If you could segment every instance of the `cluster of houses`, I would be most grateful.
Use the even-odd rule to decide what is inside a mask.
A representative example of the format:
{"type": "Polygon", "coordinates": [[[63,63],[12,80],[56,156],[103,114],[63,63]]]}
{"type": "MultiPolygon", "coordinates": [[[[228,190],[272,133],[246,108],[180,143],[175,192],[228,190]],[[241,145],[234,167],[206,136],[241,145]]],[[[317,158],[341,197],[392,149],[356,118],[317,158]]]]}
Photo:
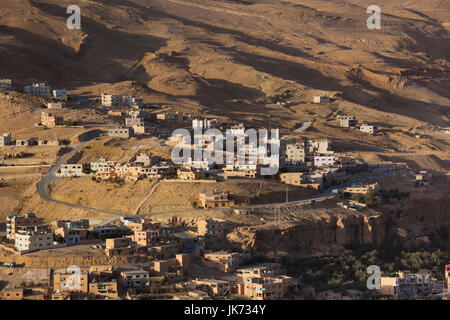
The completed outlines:
{"type": "MultiPolygon", "coordinates": [[[[329,141],[325,139],[306,140],[284,138],[266,140],[267,144],[276,143],[280,145],[280,155],[269,155],[267,146],[255,147],[250,144],[244,144],[242,148],[238,148],[233,161],[226,160],[224,165],[204,160],[193,160],[191,156],[180,164],[175,164],[170,161],[163,161],[158,157],[142,153],[137,154],[129,163],[121,163],[104,159],[88,164],[62,164],[60,176],[65,177],[78,177],[88,173],[92,175],[97,180],[111,180],[134,181],[142,179],[175,179],[187,181],[196,181],[205,179],[214,180],[220,180],[234,178],[254,179],[260,176],[259,171],[264,167],[276,166],[280,168],[278,175],[281,182],[290,185],[313,188],[318,190],[328,186],[341,184],[346,181],[348,173],[363,169],[365,164],[357,159],[347,155],[334,152],[329,141]],[[244,163],[237,159],[245,159],[244,163]]],[[[194,137],[203,150],[207,148],[213,153],[223,151],[214,149],[216,137],[199,130],[201,134],[194,137]]],[[[192,119],[192,130],[214,128],[220,124],[216,119],[192,119]]],[[[140,110],[129,110],[125,122],[132,126],[141,125],[145,119],[140,110]],[[135,117],[142,114],[142,118],[135,117]],[[136,123],[130,121],[138,119],[136,123]]],[[[109,136],[128,137],[134,128],[126,127],[117,129],[110,129],[109,136]]],[[[229,126],[232,134],[247,137],[244,123],[229,126]]],[[[220,202],[229,202],[226,195],[207,194],[208,200],[216,199],[214,206],[221,207],[220,202]]],[[[372,189],[368,184],[345,190],[350,193],[363,193],[355,190],[365,190],[372,189]]],[[[183,143],[183,136],[174,136],[169,139],[168,143],[183,143]]],[[[198,201],[202,202],[201,207],[212,207],[205,204],[207,199],[203,198],[198,201]]],[[[188,145],[190,151],[196,146],[188,145]]]]}
{"type": "MultiPolygon", "coordinates": [[[[47,83],[43,82],[37,82],[23,87],[23,92],[27,94],[41,97],[52,100],[52,102],[65,102],[68,98],[67,94],[66,89],[52,89],[47,83]]],[[[0,91],[10,91],[14,90],[11,79],[0,79],[0,91]]]]}
{"type": "MultiPolygon", "coordinates": [[[[286,275],[279,263],[269,262],[251,265],[251,254],[246,252],[214,251],[207,249],[210,243],[224,240],[229,232],[234,229],[235,224],[225,220],[215,219],[198,219],[196,231],[183,230],[178,227],[164,225],[149,218],[137,216],[125,216],[120,218],[120,224],[90,226],[87,219],[69,220],[59,220],[51,227],[33,214],[14,215],[7,218],[7,233],[9,238],[15,241],[16,250],[22,253],[91,243],[87,234],[94,233],[104,235],[105,240],[99,246],[109,258],[120,256],[147,256],[151,258],[147,263],[132,268],[109,265],[92,266],[88,269],[49,269],[49,286],[30,293],[30,289],[20,288],[9,288],[2,291],[3,299],[27,299],[31,293],[43,299],[59,300],[80,299],[133,299],[130,289],[148,290],[152,286],[168,285],[180,289],[173,292],[172,299],[205,299],[229,297],[257,300],[284,299],[292,294],[326,300],[362,299],[361,291],[351,290],[345,294],[329,290],[315,294],[314,288],[302,286],[296,279],[286,275]],[[204,268],[216,270],[216,275],[223,275],[198,278],[187,275],[194,260],[204,268]],[[122,232],[122,236],[117,237],[118,231],[122,232]]],[[[429,295],[435,285],[428,273],[408,274],[400,272],[396,274],[381,276],[379,295],[396,295],[402,298],[429,295]]],[[[449,284],[450,265],[446,265],[446,283],[449,284]]]]}
{"type": "MultiPolygon", "coordinates": [[[[122,225],[89,226],[89,221],[84,219],[57,221],[53,229],[32,213],[20,216],[14,215],[7,218],[8,238],[15,240],[15,249],[23,254],[39,250],[54,249],[63,246],[71,246],[89,243],[88,233],[106,234],[106,238],[103,246],[106,256],[111,258],[117,256],[147,255],[152,257],[151,262],[141,268],[123,269],[110,266],[92,266],[89,271],[79,271],[60,269],[50,271],[50,289],[41,293],[44,299],[61,300],[85,298],[100,299],[118,299],[122,292],[122,298],[129,288],[147,288],[156,283],[168,282],[182,284],[191,297],[203,292],[200,296],[229,296],[234,295],[250,299],[262,300],[267,299],[279,299],[285,297],[289,288],[296,287],[296,281],[290,277],[280,274],[280,266],[276,264],[266,264],[240,269],[250,258],[251,254],[234,252],[213,252],[205,249],[205,242],[217,239],[223,239],[232,226],[228,221],[209,219],[198,221],[197,232],[183,231],[173,227],[165,226],[148,218],[135,216],[121,217],[122,225]],[[185,283],[183,276],[188,269],[192,258],[200,258],[201,264],[206,268],[211,268],[223,273],[235,273],[241,280],[229,282],[213,279],[192,279],[185,283]],[[128,231],[127,235],[114,238],[114,231],[128,231]],[[59,247],[56,241],[59,237],[59,247]]],[[[25,289],[11,288],[3,291],[4,299],[24,299],[25,289]]]]}
{"type": "Polygon", "coordinates": [[[28,146],[57,146],[61,145],[65,142],[64,141],[57,138],[47,138],[49,139],[40,138],[18,139],[14,140],[12,139],[12,135],[9,133],[5,133],[0,136],[0,147],[15,146],[21,146],[19,147],[28,146]]]}
{"type": "MultiPolygon", "coordinates": [[[[355,116],[343,115],[338,115],[337,114],[336,119],[339,123],[341,127],[350,128],[356,128],[358,123],[358,121],[355,116]]],[[[373,134],[377,134],[378,132],[378,127],[374,125],[366,124],[368,123],[364,123],[359,126],[358,130],[362,132],[373,134]]]]}

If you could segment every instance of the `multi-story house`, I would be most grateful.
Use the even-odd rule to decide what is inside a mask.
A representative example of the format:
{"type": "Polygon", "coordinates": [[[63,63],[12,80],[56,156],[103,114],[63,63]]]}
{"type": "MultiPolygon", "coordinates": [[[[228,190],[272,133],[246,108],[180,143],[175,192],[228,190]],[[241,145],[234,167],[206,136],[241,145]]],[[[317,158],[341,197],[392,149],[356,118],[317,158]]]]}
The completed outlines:
{"type": "Polygon", "coordinates": [[[148,272],[143,270],[128,270],[130,271],[125,271],[121,272],[121,280],[123,285],[127,288],[142,287],[149,286],[150,284],[150,277],[148,272]]]}
{"type": "Polygon", "coordinates": [[[286,159],[286,163],[295,165],[300,163],[304,163],[305,161],[305,151],[304,144],[302,143],[297,143],[293,144],[290,144],[286,145],[286,149],[285,153],[286,159]]]}
{"type": "Polygon", "coordinates": [[[431,279],[430,275],[426,273],[412,274],[408,274],[401,272],[397,274],[389,276],[381,277],[380,282],[380,289],[377,289],[379,293],[387,295],[397,295],[402,297],[406,296],[425,295],[429,293],[431,289],[431,279]]]}
{"type": "Polygon", "coordinates": [[[67,101],[68,98],[66,89],[56,89],[52,91],[52,95],[53,99],[60,101],[67,101]]]}
{"type": "Polygon", "coordinates": [[[216,252],[204,254],[204,258],[202,260],[203,265],[208,267],[213,268],[221,272],[233,272],[244,262],[247,257],[247,255],[243,253],[239,253],[235,252],[231,253],[223,251],[218,251],[220,252],[216,252]]]}
{"type": "Polygon", "coordinates": [[[54,115],[50,113],[42,112],[41,117],[41,125],[44,126],[49,127],[53,127],[57,125],[63,125],[64,123],[63,117],[59,116],[54,116],[54,115]]]}
{"type": "Polygon", "coordinates": [[[123,97],[120,95],[113,95],[105,93],[102,93],[102,98],[101,96],[102,101],[102,105],[107,107],[118,106],[122,106],[123,104],[123,97]]]}
{"type": "Polygon", "coordinates": [[[234,200],[229,199],[229,195],[225,193],[199,193],[198,196],[198,206],[202,208],[220,208],[231,207],[235,205],[235,204],[234,200]]]}
{"type": "Polygon", "coordinates": [[[244,291],[243,289],[244,296],[254,300],[274,300],[281,299],[286,296],[289,288],[296,284],[295,283],[294,279],[288,276],[282,275],[277,276],[269,277],[247,277],[243,278],[244,291]]]}
{"type": "Polygon", "coordinates": [[[61,176],[64,177],[79,177],[83,176],[83,165],[81,164],[62,164],[61,167],[61,176]]]}
{"type": "Polygon", "coordinates": [[[338,114],[337,119],[339,122],[341,127],[353,127],[357,125],[357,121],[355,116],[351,116],[339,115],[338,114]]]}
{"type": "Polygon", "coordinates": [[[208,238],[221,238],[225,236],[227,232],[230,228],[230,224],[225,220],[217,219],[204,219],[206,220],[201,220],[197,222],[197,233],[201,236],[208,238]]]}
{"type": "Polygon", "coordinates": [[[133,130],[132,128],[128,128],[119,127],[119,128],[108,129],[108,136],[111,137],[123,138],[127,139],[133,136],[133,130]]]}
{"type": "Polygon", "coordinates": [[[21,251],[32,251],[53,248],[53,233],[28,232],[26,233],[16,233],[14,237],[16,250],[21,251]]]}
{"type": "Polygon", "coordinates": [[[2,133],[4,134],[0,135],[0,147],[8,146],[11,145],[12,139],[12,137],[10,133],[2,133]]]}
{"type": "Polygon", "coordinates": [[[362,124],[360,127],[360,131],[372,134],[376,134],[378,131],[378,127],[373,125],[366,124],[362,124]]]}
{"type": "Polygon", "coordinates": [[[6,90],[5,91],[13,89],[12,88],[12,80],[10,79],[0,79],[0,91],[6,90]]]}
{"type": "Polygon", "coordinates": [[[33,227],[37,225],[39,225],[43,223],[43,219],[37,217],[32,213],[27,213],[21,216],[17,215],[12,215],[6,218],[6,226],[7,236],[10,240],[15,238],[15,234],[18,232],[21,227],[33,227]]]}
{"type": "Polygon", "coordinates": [[[323,155],[317,155],[315,156],[314,157],[314,166],[316,167],[333,166],[336,162],[336,158],[335,156],[323,155]]]}
{"type": "Polygon", "coordinates": [[[28,94],[33,95],[40,96],[46,98],[50,98],[51,96],[50,90],[50,86],[49,86],[44,83],[34,83],[34,84],[27,86],[24,87],[24,92],[28,94]]]}

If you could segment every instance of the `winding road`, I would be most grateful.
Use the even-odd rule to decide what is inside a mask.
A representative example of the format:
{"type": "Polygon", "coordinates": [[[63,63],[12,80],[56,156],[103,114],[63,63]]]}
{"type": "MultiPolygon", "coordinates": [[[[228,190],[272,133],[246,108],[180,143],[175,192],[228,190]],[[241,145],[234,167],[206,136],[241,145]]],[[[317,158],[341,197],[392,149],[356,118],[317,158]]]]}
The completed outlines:
{"type": "Polygon", "coordinates": [[[56,175],[62,164],[68,160],[77,152],[87,144],[94,139],[98,137],[95,136],[90,139],[82,142],[76,145],[69,146],[73,149],[62,156],[52,165],[47,173],[42,176],[41,180],[37,183],[36,187],[38,192],[42,199],[52,202],[68,206],[74,208],[103,213],[109,214],[117,216],[124,216],[127,214],[120,212],[114,211],[101,209],[78,205],[58,200],[52,199],[50,194],[50,190],[49,186],[55,181],[59,179],[56,175]]]}
{"type": "MultiPolygon", "coordinates": [[[[90,207],[74,204],[67,202],[53,199],[50,194],[49,186],[55,181],[59,179],[56,175],[62,164],[64,163],[83,147],[97,137],[95,136],[76,145],[71,146],[72,150],[62,156],[52,165],[47,173],[43,175],[41,179],[37,184],[37,190],[42,199],[59,204],[78,209],[80,209],[108,214],[115,216],[127,216],[128,214],[121,212],[90,207]]],[[[222,211],[244,210],[248,210],[272,207],[278,207],[290,205],[310,203],[314,201],[319,201],[328,199],[337,195],[331,191],[334,189],[340,189],[353,184],[361,183],[365,180],[373,180],[391,174],[389,171],[376,176],[364,179],[353,179],[352,181],[336,186],[331,187],[323,191],[323,193],[306,199],[256,205],[252,205],[244,207],[239,207],[221,208],[222,211]]],[[[136,216],[140,209],[156,190],[162,181],[158,181],[153,187],[148,194],[138,205],[134,212],[136,216]]],[[[215,208],[207,208],[205,209],[194,209],[172,210],[164,212],[154,212],[158,214],[165,214],[182,212],[186,211],[195,212],[201,212],[218,210],[215,208]]]]}

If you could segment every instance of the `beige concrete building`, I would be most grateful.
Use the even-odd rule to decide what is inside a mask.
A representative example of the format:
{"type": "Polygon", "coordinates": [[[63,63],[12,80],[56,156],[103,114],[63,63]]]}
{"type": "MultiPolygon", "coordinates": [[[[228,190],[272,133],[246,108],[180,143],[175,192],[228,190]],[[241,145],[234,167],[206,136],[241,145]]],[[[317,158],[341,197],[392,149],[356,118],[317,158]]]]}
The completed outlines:
{"type": "Polygon", "coordinates": [[[253,179],[257,177],[257,169],[250,169],[252,168],[244,169],[237,169],[233,166],[234,167],[228,167],[221,169],[224,171],[221,175],[225,177],[226,178],[233,177],[242,178],[253,179]]]}
{"type": "Polygon", "coordinates": [[[190,282],[201,288],[205,288],[208,293],[212,295],[220,296],[224,296],[232,294],[231,289],[231,285],[229,281],[220,280],[212,279],[195,279],[190,282]]]}
{"type": "Polygon", "coordinates": [[[61,102],[51,102],[47,103],[47,108],[50,109],[63,109],[65,107],[65,103],[61,102]]]}
{"type": "Polygon", "coordinates": [[[109,129],[108,132],[108,136],[111,137],[123,138],[127,139],[133,136],[133,130],[132,128],[128,128],[118,127],[120,128],[109,129]]]}
{"type": "Polygon", "coordinates": [[[59,272],[53,272],[53,290],[57,292],[70,292],[86,294],[89,292],[88,277],[88,273],[80,271],[81,272],[72,272],[63,271],[59,272]]]}
{"type": "Polygon", "coordinates": [[[279,263],[264,263],[240,269],[236,270],[236,275],[243,278],[249,277],[258,278],[263,278],[276,276],[280,274],[281,266],[279,263]]]}
{"type": "Polygon", "coordinates": [[[193,171],[184,169],[181,169],[177,170],[177,175],[179,180],[198,180],[206,178],[206,173],[203,171],[193,171]]]}
{"type": "Polygon", "coordinates": [[[54,115],[50,113],[42,112],[41,117],[41,125],[44,126],[49,127],[53,127],[57,125],[63,125],[64,123],[63,117],[59,116],[54,116],[54,115]]]}
{"type": "Polygon", "coordinates": [[[286,157],[286,163],[290,164],[294,164],[304,163],[305,161],[305,150],[304,145],[300,143],[295,143],[297,144],[290,144],[286,145],[286,149],[285,153],[286,157]]]}
{"type": "Polygon", "coordinates": [[[150,284],[150,277],[148,272],[143,270],[132,270],[128,271],[125,271],[121,272],[121,280],[123,285],[127,288],[142,287],[151,285],[150,284]]]}
{"type": "Polygon", "coordinates": [[[39,138],[37,141],[38,146],[58,146],[62,143],[61,142],[58,138],[45,139],[39,138]]]}
{"type": "Polygon", "coordinates": [[[7,288],[3,290],[2,295],[1,295],[3,300],[22,300],[24,296],[24,289],[22,288],[7,288]]]}
{"type": "Polygon", "coordinates": [[[234,201],[229,199],[229,195],[225,193],[199,193],[198,196],[198,206],[204,208],[221,208],[232,207],[236,204],[235,203],[234,201]]]}
{"type": "Polygon", "coordinates": [[[79,177],[83,176],[83,165],[81,164],[62,164],[61,167],[61,174],[59,174],[63,177],[79,177]]]}
{"type": "Polygon", "coordinates": [[[244,296],[254,300],[277,300],[281,299],[285,297],[288,291],[289,287],[294,286],[294,280],[290,277],[282,275],[274,277],[265,277],[261,278],[247,277],[243,279],[244,285],[244,296]]]}
{"type": "Polygon", "coordinates": [[[107,107],[118,106],[122,106],[123,104],[123,97],[120,95],[113,95],[105,93],[102,93],[102,98],[101,96],[102,101],[102,105],[107,107]]]}
{"type": "Polygon", "coordinates": [[[377,290],[380,294],[387,295],[397,295],[402,297],[407,296],[426,295],[430,292],[431,288],[431,278],[429,274],[425,273],[411,274],[407,274],[403,272],[399,272],[398,274],[391,276],[382,276],[380,280],[380,285],[381,289],[377,290]]]}
{"type": "Polygon", "coordinates": [[[230,225],[226,220],[216,219],[204,219],[206,220],[201,220],[197,222],[197,227],[198,231],[197,231],[199,235],[204,237],[211,238],[220,238],[224,237],[229,230],[231,226],[230,225]]]}
{"type": "Polygon", "coordinates": [[[136,125],[144,125],[144,119],[139,117],[127,117],[125,120],[125,126],[128,127],[132,127],[136,125]]]}
{"type": "Polygon", "coordinates": [[[15,247],[17,251],[30,251],[48,249],[53,247],[53,233],[48,233],[30,232],[28,233],[16,233],[14,237],[15,243],[15,247]]]}
{"type": "Polygon", "coordinates": [[[330,98],[325,96],[314,96],[314,103],[326,103],[330,102],[330,98]]]}
{"type": "Polygon", "coordinates": [[[366,124],[362,124],[360,127],[360,131],[372,134],[376,134],[378,131],[378,127],[373,125],[366,124]]]}
{"type": "Polygon", "coordinates": [[[305,173],[303,172],[286,172],[288,173],[284,173],[280,174],[280,181],[287,184],[291,185],[300,186],[303,184],[305,173]]]}
{"type": "Polygon", "coordinates": [[[341,127],[353,127],[357,125],[357,121],[355,116],[338,115],[337,118],[341,127]]]}
{"type": "Polygon", "coordinates": [[[131,238],[108,238],[110,239],[106,239],[106,245],[105,252],[108,257],[118,256],[123,255],[130,255],[133,253],[132,240],[131,238]]]}
{"type": "Polygon", "coordinates": [[[12,137],[10,133],[2,133],[4,134],[0,135],[0,147],[8,146],[11,145],[12,141],[12,137]]]}
{"type": "Polygon", "coordinates": [[[245,254],[234,252],[232,253],[221,251],[215,252],[204,254],[204,258],[202,260],[202,264],[208,267],[213,268],[221,272],[229,273],[227,272],[233,272],[244,262],[245,258],[245,254]]]}
{"type": "Polygon", "coordinates": [[[350,186],[352,187],[348,187],[343,191],[345,192],[353,194],[367,194],[369,191],[374,190],[379,190],[379,186],[378,183],[373,183],[375,184],[356,185],[350,186]]]}
{"type": "Polygon", "coordinates": [[[94,279],[93,281],[89,282],[89,295],[91,295],[97,298],[104,298],[115,299],[119,298],[118,289],[118,284],[116,279],[106,280],[100,278],[98,279],[94,279]]]}
{"type": "Polygon", "coordinates": [[[15,234],[19,232],[20,228],[25,227],[33,227],[37,225],[39,225],[43,223],[43,219],[37,217],[32,213],[27,213],[21,216],[17,215],[12,215],[6,218],[6,225],[7,237],[10,239],[14,239],[15,235],[15,234]]]}

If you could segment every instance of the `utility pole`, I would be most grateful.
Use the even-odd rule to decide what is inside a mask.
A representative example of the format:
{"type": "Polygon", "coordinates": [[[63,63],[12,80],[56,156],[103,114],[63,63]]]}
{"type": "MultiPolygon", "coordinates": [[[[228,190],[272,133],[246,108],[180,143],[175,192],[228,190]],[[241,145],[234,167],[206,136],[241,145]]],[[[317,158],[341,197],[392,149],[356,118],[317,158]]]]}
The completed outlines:
{"type": "Polygon", "coordinates": [[[286,205],[288,202],[288,186],[286,183],[286,205]]]}

